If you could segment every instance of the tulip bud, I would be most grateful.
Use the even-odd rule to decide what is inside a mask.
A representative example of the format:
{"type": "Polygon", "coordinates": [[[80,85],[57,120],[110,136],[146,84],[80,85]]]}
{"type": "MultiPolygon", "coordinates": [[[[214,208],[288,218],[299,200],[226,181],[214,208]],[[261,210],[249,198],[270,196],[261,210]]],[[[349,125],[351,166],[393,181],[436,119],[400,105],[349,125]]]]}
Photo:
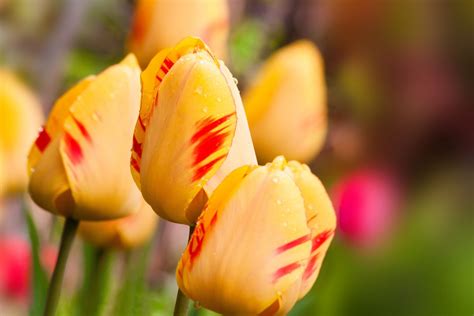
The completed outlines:
{"type": "MultiPolygon", "coordinates": [[[[25,301],[29,297],[30,287],[31,255],[30,245],[25,239],[14,236],[5,236],[0,239],[0,294],[13,298],[25,301]]],[[[40,254],[41,263],[47,272],[51,272],[55,263],[57,255],[57,249],[51,246],[47,246],[41,249],[40,254]]]]}
{"type": "Polygon", "coordinates": [[[30,180],[29,189],[32,198],[41,207],[53,213],[80,220],[102,220],[119,218],[133,213],[141,206],[142,198],[134,183],[129,170],[129,153],[132,146],[133,127],[139,112],[140,88],[140,69],[134,56],[130,55],[121,63],[110,67],[97,76],[84,79],[64,94],[56,103],[45,125],[32,147],[29,157],[30,180]]]}
{"type": "Polygon", "coordinates": [[[135,12],[132,29],[129,40],[129,50],[135,54],[144,68],[156,53],[165,48],[174,45],[175,43],[188,36],[197,36],[202,38],[204,42],[210,46],[219,58],[225,58],[227,54],[226,52],[227,40],[229,30],[228,11],[227,0],[189,0],[185,1],[155,0],[139,0],[135,12]]]}
{"type": "Polygon", "coordinates": [[[321,150],[326,135],[327,123],[326,89],[324,80],[323,63],[321,56],[314,44],[305,40],[301,40],[281,49],[268,59],[243,97],[253,141],[259,160],[266,162],[281,154],[291,159],[308,162],[321,150]]]}
{"type": "Polygon", "coordinates": [[[225,176],[237,167],[248,164],[257,164],[244,110],[236,84],[226,66],[214,58],[207,47],[201,40],[194,38],[187,38],[173,48],[164,50],[156,55],[142,74],[142,98],[140,114],[135,131],[131,163],[132,173],[145,199],[160,216],[175,223],[194,224],[210,194],[225,176]]]}
{"type": "Polygon", "coordinates": [[[335,185],[332,196],[338,216],[338,222],[340,231],[343,237],[355,246],[366,248],[370,248],[379,244],[387,237],[396,216],[395,214],[400,202],[400,190],[394,177],[388,172],[382,170],[368,169],[363,169],[357,171],[343,179],[335,185]]]}
{"type": "Polygon", "coordinates": [[[118,248],[125,249],[137,247],[148,241],[152,236],[155,230],[158,220],[158,218],[149,205],[143,202],[141,207],[137,212],[126,217],[108,221],[81,221],[79,228],[79,233],[85,240],[98,247],[111,248],[118,248]]]}
{"type": "Polygon", "coordinates": [[[311,172],[307,166],[294,161],[287,163],[283,157],[277,157],[273,162],[261,167],[244,166],[233,171],[219,186],[210,198],[197,223],[195,230],[178,266],[176,275],[179,287],[185,294],[205,307],[220,313],[236,315],[285,315],[310,289],[315,281],[334,232],[336,221],[332,205],[322,184],[311,172]]]}
{"type": "Polygon", "coordinates": [[[5,170],[3,181],[4,190],[8,192],[13,192],[22,191],[26,189],[28,178],[27,171],[25,167],[27,154],[30,147],[41,124],[43,117],[40,104],[30,90],[11,73],[5,70],[0,69],[0,150],[3,156],[1,168],[5,170]]]}

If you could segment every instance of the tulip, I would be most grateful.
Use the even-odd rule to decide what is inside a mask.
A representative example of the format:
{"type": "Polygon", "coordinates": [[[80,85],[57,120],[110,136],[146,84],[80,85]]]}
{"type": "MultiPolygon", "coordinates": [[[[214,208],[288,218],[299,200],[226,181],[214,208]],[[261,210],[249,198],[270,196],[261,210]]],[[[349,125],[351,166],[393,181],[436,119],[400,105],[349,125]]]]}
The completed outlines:
{"type": "Polygon", "coordinates": [[[152,236],[155,230],[158,220],[158,218],[149,205],[143,202],[141,208],[135,213],[123,218],[107,221],[81,221],[79,228],[79,233],[85,240],[98,247],[105,248],[111,248],[128,249],[137,247],[148,241],[152,236]]]}
{"type": "Polygon", "coordinates": [[[229,30],[228,7],[226,0],[192,0],[184,1],[162,0],[139,0],[136,9],[133,19],[132,29],[129,40],[128,45],[131,52],[135,53],[141,64],[144,68],[155,54],[161,50],[174,44],[187,36],[199,36],[211,47],[218,57],[225,58],[226,54],[227,39],[229,30]]]}
{"type": "Polygon", "coordinates": [[[144,198],[161,217],[173,222],[194,225],[208,197],[226,175],[239,166],[257,163],[244,110],[236,84],[226,66],[215,58],[204,43],[196,38],[187,38],[174,47],[162,51],[156,55],[142,74],[142,97],[140,114],[135,131],[131,162],[131,170],[137,184],[141,189],[144,198]]]}
{"type": "Polygon", "coordinates": [[[103,220],[119,218],[132,214],[141,206],[142,198],[134,183],[129,170],[129,153],[132,145],[133,129],[139,110],[140,94],[139,67],[134,57],[130,55],[119,64],[110,67],[95,77],[89,77],[78,83],[58,99],[44,127],[40,132],[30,152],[29,159],[30,180],[29,189],[32,198],[40,206],[50,212],[79,220],[103,220]]]}
{"type": "Polygon", "coordinates": [[[374,248],[385,240],[388,236],[396,217],[396,212],[401,200],[401,191],[397,181],[391,173],[381,169],[362,169],[354,172],[341,180],[335,185],[332,195],[338,218],[338,224],[342,237],[351,244],[358,247],[367,249],[374,248]]]}
{"type": "Polygon", "coordinates": [[[312,43],[306,40],[301,40],[281,49],[267,60],[243,96],[244,103],[247,113],[253,141],[259,160],[266,162],[281,154],[291,159],[308,162],[321,150],[326,135],[327,123],[326,89],[324,80],[323,63],[320,53],[312,43]]]}
{"type": "Polygon", "coordinates": [[[0,69],[0,150],[3,156],[1,169],[9,170],[3,174],[3,184],[4,190],[8,193],[22,191],[26,189],[28,178],[27,172],[25,167],[27,154],[30,146],[34,139],[43,119],[40,105],[38,101],[31,91],[10,72],[6,70],[0,69]]]}
{"type": "Polygon", "coordinates": [[[179,287],[188,296],[206,308],[228,315],[285,315],[299,299],[306,295],[315,281],[334,232],[336,220],[331,203],[323,186],[317,177],[313,175],[307,166],[294,161],[286,162],[283,157],[277,157],[273,162],[263,166],[244,166],[237,169],[227,176],[210,198],[198,221],[190,242],[179,263],[176,274],[179,287]]]}
{"type": "MultiPolygon", "coordinates": [[[[30,246],[27,240],[14,236],[6,236],[0,239],[0,293],[6,296],[23,301],[27,300],[30,290],[31,253],[30,246]]],[[[42,264],[48,272],[51,272],[57,255],[57,250],[52,247],[48,246],[41,249],[40,255],[42,264]]]]}

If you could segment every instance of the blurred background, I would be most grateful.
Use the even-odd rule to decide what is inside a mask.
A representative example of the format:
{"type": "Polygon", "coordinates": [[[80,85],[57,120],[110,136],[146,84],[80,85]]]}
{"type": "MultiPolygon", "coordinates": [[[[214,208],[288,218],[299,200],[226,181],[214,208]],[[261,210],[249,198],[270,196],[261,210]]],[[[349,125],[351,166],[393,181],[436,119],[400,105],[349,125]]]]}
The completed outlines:
{"type": "MultiPolygon", "coordinates": [[[[228,0],[230,29],[226,62],[238,81],[239,90],[244,91],[261,63],[277,49],[303,37],[313,41],[320,50],[324,60],[328,102],[329,128],[324,148],[309,164],[328,189],[338,213],[338,231],[326,257],[319,277],[311,292],[294,307],[292,315],[474,315],[474,107],[474,0],[434,1],[412,0],[228,0]]],[[[29,86],[40,101],[44,114],[48,113],[55,99],[76,81],[121,60],[125,54],[134,10],[134,1],[116,0],[0,0],[0,67],[12,70],[29,86]]],[[[48,213],[34,209],[28,222],[21,210],[25,203],[17,195],[2,199],[0,210],[0,315],[26,315],[31,299],[32,268],[27,224],[36,223],[43,266],[51,268],[59,235],[48,213]]],[[[125,315],[168,315],[174,299],[174,268],[186,240],[181,228],[162,224],[151,244],[125,254],[116,254],[134,263],[131,267],[116,265],[112,279],[124,269],[139,271],[135,279],[127,280],[141,297],[119,310],[125,315]],[[158,251],[166,251],[167,256],[157,255],[158,251]]],[[[78,259],[70,261],[70,273],[65,292],[80,287],[80,275],[87,265],[78,258],[92,251],[88,246],[75,245],[78,259]]],[[[62,312],[71,316],[71,307],[63,303],[62,312]]],[[[175,4],[186,10],[186,0],[175,0],[175,4]]],[[[71,294],[69,302],[78,299],[71,294]]]]}

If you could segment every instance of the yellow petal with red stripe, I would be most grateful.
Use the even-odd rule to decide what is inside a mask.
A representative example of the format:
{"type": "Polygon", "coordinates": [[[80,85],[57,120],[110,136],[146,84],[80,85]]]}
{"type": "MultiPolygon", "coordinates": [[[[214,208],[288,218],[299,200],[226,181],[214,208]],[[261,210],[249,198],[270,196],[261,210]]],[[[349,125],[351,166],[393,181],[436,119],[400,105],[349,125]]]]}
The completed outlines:
{"type": "Polygon", "coordinates": [[[41,129],[35,141],[30,150],[28,157],[28,169],[31,175],[32,170],[35,169],[38,162],[47,148],[51,143],[53,139],[61,137],[63,132],[63,126],[66,119],[69,115],[69,110],[71,106],[76,100],[79,95],[85,90],[94,79],[94,75],[84,79],[75,85],[62,95],[55,103],[44,126],[41,129]]]}
{"type": "Polygon", "coordinates": [[[293,180],[277,163],[263,167],[242,167],[232,172],[213,193],[197,224],[189,244],[179,263],[177,271],[177,279],[179,286],[184,293],[205,307],[223,314],[252,315],[285,315],[297,300],[307,259],[311,250],[310,231],[307,226],[303,200],[300,192],[293,180]]]}
{"type": "Polygon", "coordinates": [[[161,50],[172,45],[187,36],[199,36],[210,46],[219,58],[225,58],[227,47],[227,39],[229,30],[228,11],[227,0],[188,0],[185,2],[180,1],[158,0],[139,0],[137,3],[130,35],[128,43],[129,49],[136,54],[142,66],[146,66],[155,54],[161,50]]]}
{"type": "Polygon", "coordinates": [[[93,82],[83,91],[70,108],[70,114],[64,122],[64,134],[61,140],[60,149],[71,190],[76,206],[71,216],[77,219],[86,220],[97,220],[114,219],[128,215],[138,209],[141,202],[141,196],[133,181],[129,167],[129,153],[132,146],[133,128],[139,112],[140,92],[140,84],[139,77],[140,69],[133,56],[129,56],[120,64],[112,66],[97,76],[93,82]]]}
{"type": "Polygon", "coordinates": [[[271,161],[278,155],[283,155],[290,159],[306,162],[312,159],[322,148],[327,130],[327,116],[326,89],[324,79],[323,61],[319,51],[310,41],[301,40],[279,50],[268,59],[249,88],[244,95],[244,102],[248,115],[250,127],[257,155],[262,162],[271,161]]]}
{"type": "Polygon", "coordinates": [[[304,200],[308,227],[310,228],[312,245],[311,254],[305,268],[302,285],[300,290],[299,299],[306,295],[313,285],[317,277],[326,253],[333,238],[336,227],[336,216],[330,199],[322,183],[310,170],[308,166],[291,160],[288,164],[287,172],[292,175],[296,184],[300,190],[304,200]]]}
{"type": "Polygon", "coordinates": [[[127,249],[137,247],[150,240],[156,228],[158,221],[158,217],[154,212],[149,205],[143,201],[138,211],[126,217],[114,220],[104,221],[81,221],[79,228],[79,232],[82,238],[96,246],[101,247],[127,249]]]}
{"type": "Polygon", "coordinates": [[[236,86],[227,69],[212,56],[202,41],[189,37],[168,51],[157,55],[142,75],[143,86],[142,109],[135,133],[134,150],[132,154],[132,167],[137,174],[143,195],[146,200],[161,217],[179,223],[194,224],[204,203],[219,181],[208,181],[214,176],[223,177],[238,166],[255,162],[255,156],[243,110],[236,86]],[[236,135],[242,135],[241,139],[237,139],[236,135]],[[153,89],[151,98],[149,92],[153,89]]]}
{"type": "Polygon", "coordinates": [[[17,192],[25,189],[27,184],[28,179],[26,167],[28,151],[32,143],[43,120],[43,116],[39,102],[30,90],[12,73],[6,70],[0,69],[0,149],[3,153],[3,168],[9,171],[5,174],[4,181],[4,188],[7,193],[17,192]]]}

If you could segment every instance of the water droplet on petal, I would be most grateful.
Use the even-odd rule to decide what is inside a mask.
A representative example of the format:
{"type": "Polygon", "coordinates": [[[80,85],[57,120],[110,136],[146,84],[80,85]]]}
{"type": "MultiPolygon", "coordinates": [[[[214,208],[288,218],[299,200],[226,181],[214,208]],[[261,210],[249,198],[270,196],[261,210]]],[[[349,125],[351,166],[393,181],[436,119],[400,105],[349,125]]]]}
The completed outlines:
{"type": "Polygon", "coordinates": [[[219,97],[218,96],[216,100],[218,101],[216,102],[221,102],[223,100],[219,97]]]}
{"type": "Polygon", "coordinates": [[[202,112],[205,113],[209,112],[208,111],[208,109],[206,106],[202,108],[202,112]]]}
{"type": "Polygon", "coordinates": [[[234,83],[237,85],[238,84],[238,80],[235,78],[233,78],[234,83]]]}
{"type": "Polygon", "coordinates": [[[200,86],[199,86],[195,89],[195,93],[199,94],[197,95],[202,95],[203,91],[203,88],[200,86]]]}
{"type": "Polygon", "coordinates": [[[273,177],[272,180],[273,183],[278,183],[279,182],[279,178],[277,177],[273,177]]]}

